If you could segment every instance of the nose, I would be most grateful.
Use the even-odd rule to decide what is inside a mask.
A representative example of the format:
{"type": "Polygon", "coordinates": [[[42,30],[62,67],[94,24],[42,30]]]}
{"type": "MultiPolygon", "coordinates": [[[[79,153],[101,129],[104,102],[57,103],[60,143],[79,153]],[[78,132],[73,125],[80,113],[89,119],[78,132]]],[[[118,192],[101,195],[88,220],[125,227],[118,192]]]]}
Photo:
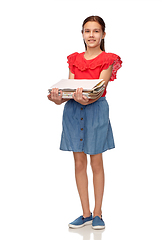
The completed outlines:
{"type": "Polygon", "coordinates": [[[90,31],[90,37],[93,37],[93,31],[90,31]]]}

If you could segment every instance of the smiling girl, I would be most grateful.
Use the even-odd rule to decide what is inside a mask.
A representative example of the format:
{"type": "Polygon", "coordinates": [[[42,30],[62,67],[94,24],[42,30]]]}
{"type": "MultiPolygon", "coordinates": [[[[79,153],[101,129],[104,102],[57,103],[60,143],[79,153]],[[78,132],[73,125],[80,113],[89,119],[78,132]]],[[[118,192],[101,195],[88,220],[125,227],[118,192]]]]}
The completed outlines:
{"type": "Polygon", "coordinates": [[[105,228],[105,224],[102,218],[102,204],[104,189],[104,173],[102,153],[109,149],[113,149],[115,147],[112,129],[109,117],[109,106],[105,97],[106,93],[106,89],[109,81],[113,81],[116,77],[117,70],[121,67],[122,62],[119,56],[115,54],[105,52],[104,39],[106,35],[105,30],[105,24],[102,18],[97,16],[90,16],[84,20],[82,28],[82,34],[85,46],[85,52],[81,53],[76,52],[68,56],[69,72],[69,79],[103,79],[105,82],[105,91],[98,98],[93,100],[88,98],[82,94],[82,88],[78,88],[73,95],[73,99],[70,100],[62,99],[62,93],[58,95],[58,89],[52,89],[51,93],[47,98],[57,104],[61,104],[66,101],[63,116],[63,128],[61,140],[60,149],[66,151],[73,151],[75,166],[75,177],[83,211],[83,215],[78,218],[69,224],[69,227],[74,228],[78,228],[92,223],[92,228],[97,229],[101,229],[105,228]],[[88,190],[87,163],[87,154],[89,154],[93,175],[93,177],[95,204],[93,214],[93,218],[90,209],[88,190]]]}

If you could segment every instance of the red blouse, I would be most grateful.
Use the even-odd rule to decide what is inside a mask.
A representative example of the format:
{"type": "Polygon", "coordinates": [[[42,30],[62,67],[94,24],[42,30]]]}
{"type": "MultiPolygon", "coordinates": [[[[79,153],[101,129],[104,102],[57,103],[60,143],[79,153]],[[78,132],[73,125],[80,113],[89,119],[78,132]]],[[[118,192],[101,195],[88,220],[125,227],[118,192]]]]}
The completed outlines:
{"type": "MultiPolygon", "coordinates": [[[[102,71],[108,69],[109,66],[113,64],[113,69],[110,81],[114,81],[115,78],[116,80],[116,74],[118,69],[122,66],[122,62],[120,57],[118,55],[111,53],[107,53],[103,51],[101,54],[100,54],[95,58],[90,60],[86,60],[84,57],[85,52],[81,53],[80,54],[76,52],[72,54],[67,57],[70,70],[74,74],[74,78],[77,79],[99,79],[100,75],[102,71]]],[[[103,98],[106,94],[106,88],[102,96],[103,98]]]]}

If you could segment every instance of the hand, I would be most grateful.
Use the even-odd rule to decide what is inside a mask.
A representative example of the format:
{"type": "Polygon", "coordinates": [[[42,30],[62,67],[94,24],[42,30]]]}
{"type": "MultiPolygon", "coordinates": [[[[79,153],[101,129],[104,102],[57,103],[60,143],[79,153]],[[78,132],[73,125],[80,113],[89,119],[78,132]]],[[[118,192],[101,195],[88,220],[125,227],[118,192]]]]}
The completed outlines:
{"type": "Polygon", "coordinates": [[[73,99],[83,105],[86,105],[89,101],[89,99],[85,96],[82,94],[83,88],[78,88],[74,94],[73,95],[73,99]]]}
{"type": "Polygon", "coordinates": [[[59,95],[59,89],[57,88],[53,88],[50,94],[47,96],[50,101],[52,101],[57,104],[61,104],[62,102],[62,92],[61,90],[59,95]]]}

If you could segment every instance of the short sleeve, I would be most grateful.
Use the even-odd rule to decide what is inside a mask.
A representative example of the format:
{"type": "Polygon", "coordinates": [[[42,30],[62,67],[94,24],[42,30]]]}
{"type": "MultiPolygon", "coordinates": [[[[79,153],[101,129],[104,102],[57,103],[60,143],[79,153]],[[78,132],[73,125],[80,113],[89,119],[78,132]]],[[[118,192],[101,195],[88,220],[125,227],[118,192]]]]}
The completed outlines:
{"type": "Polygon", "coordinates": [[[110,80],[111,81],[115,81],[113,80],[117,78],[117,71],[122,67],[122,63],[121,59],[118,55],[111,53],[107,53],[105,57],[104,62],[102,69],[103,70],[109,69],[108,68],[109,66],[113,64],[113,68],[112,73],[110,80]]]}
{"type": "Polygon", "coordinates": [[[75,69],[74,65],[76,58],[77,57],[79,53],[76,52],[72,54],[67,57],[68,61],[67,62],[69,65],[69,67],[72,73],[75,74],[75,70],[74,67],[75,69]]]}

